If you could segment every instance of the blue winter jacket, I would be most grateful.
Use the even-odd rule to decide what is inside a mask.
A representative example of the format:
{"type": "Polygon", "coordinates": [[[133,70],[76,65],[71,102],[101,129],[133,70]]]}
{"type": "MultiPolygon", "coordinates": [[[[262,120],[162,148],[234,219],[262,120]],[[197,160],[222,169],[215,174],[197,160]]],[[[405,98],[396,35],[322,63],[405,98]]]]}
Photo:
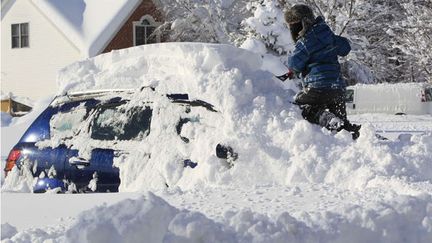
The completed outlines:
{"type": "Polygon", "coordinates": [[[298,40],[295,46],[295,49],[288,60],[288,65],[290,69],[296,73],[303,73],[303,84],[305,87],[318,88],[344,89],[346,85],[345,81],[341,78],[340,65],[338,61],[338,56],[346,56],[350,52],[351,48],[347,39],[343,37],[335,35],[324,21],[322,17],[317,17],[316,22],[306,34],[298,40]]]}

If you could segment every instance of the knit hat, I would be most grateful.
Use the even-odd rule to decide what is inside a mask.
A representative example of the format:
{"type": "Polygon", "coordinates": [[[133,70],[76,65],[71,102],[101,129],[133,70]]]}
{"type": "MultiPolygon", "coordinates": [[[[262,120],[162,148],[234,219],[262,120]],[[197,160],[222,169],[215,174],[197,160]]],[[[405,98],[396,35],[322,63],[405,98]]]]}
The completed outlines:
{"type": "Polygon", "coordinates": [[[300,22],[304,20],[308,20],[309,21],[314,22],[315,18],[312,10],[309,6],[302,4],[297,4],[292,7],[285,12],[285,20],[288,24],[300,22]]]}
{"type": "Polygon", "coordinates": [[[292,7],[285,12],[285,20],[290,26],[291,33],[295,42],[299,38],[305,35],[308,30],[312,27],[315,22],[315,17],[313,11],[309,6],[302,4],[297,4],[292,7]]]}

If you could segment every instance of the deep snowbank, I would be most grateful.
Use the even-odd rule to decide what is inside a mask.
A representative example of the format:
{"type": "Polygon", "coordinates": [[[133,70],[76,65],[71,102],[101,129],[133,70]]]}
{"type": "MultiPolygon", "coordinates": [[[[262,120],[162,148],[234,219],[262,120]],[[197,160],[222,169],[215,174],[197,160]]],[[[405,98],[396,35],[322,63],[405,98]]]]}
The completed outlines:
{"type": "MultiPolygon", "coordinates": [[[[227,45],[222,45],[191,43],[169,43],[165,44],[150,45],[116,51],[76,63],[64,69],[59,75],[58,81],[61,93],[92,89],[153,87],[160,93],[187,93],[193,98],[202,99],[214,105],[221,115],[210,118],[207,125],[216,129],[199,130],[199,128],[190,128],[197,140],[186,148],[177,141],[175,136],[169,141],[150,140],[153,145],[150,151],[165,151],[149,159],[143,159],[144,153],[138,153],[125,160],[116,162],[122,172],[122,191],[130,191],[154,189],[162,185],[162,181],[169,181],[169,186],[178,186],[183,189],[188,189],[203,185],[221,186],[234,184],[242,186],[273,183],[291,185],[300,182],[327,183],[347,189],[360,189],[383,185],[403,193],[416,194],[421,192],[412,189],[415,183],[425,182],[430,183],[432,179],[432,168],[430,164],[432,157],[432,136],[414,136],[401,141],[383,143],[376,140],[373,127],[362,127],[360,140],[352,141],[349,134],[345,132],[334,135],[303,120],[299,114],[298,108],[290,103],[293,94],[291,90],[284,89],[280,82],[273,80],[271,74],[261,69],[262,61],[259,55],[227,45]],[[214,144],[221,141],[231,145],[240,156],[233,168],[227,169],[213,154],[214,144]],[[182,157],[186,152],[200,165],[194,169],[184,169],[172,163],[173,159],[182,157]],[[155,183],[155,177],[160,177],[161,183],[155,183]],[[172,152],[173,148],[177,148],[182,152],[172,152]]],[[[164,126],[154,126],[152,132],[160,135],[164,126]]],[[[148,141],[142,145],[142,151],[148,151],[148,141]]]]}
{"type": "Polygon", "coordinates": [[[226,212],[221,222],[217,222],[198,212],[177,209],[151,193],[135,200],[128,199],[111,206],[100,206],[91,210],[81,213],[73,225],[64,229],[59,227],[48,229],[31,229],[16,233],[15,229],[9,225],[2,225],[2,229],[7,230],[3,239],[10,238],[12,242],[43,242],[48,239],[57,242],[90,242],[94,243],[123,242],[261,242],[406,242],[408,238],[410,242],[430,242],[432,238],[432,206],[429,195],[420,198],[400,197],[397,204],[390,202],[374,205],[375,211],[360,206],[343,209],[344,217],[336,213],[304,213],[299,220],[286,213],[273,218],[245,209],[235,212],[226,212]]]}

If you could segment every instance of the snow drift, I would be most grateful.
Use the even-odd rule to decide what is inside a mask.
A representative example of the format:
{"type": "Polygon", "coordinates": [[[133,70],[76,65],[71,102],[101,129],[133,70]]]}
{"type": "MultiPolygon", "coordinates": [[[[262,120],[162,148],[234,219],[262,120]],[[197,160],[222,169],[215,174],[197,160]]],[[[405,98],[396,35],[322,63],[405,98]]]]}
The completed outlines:
{"type": "Polygon", "coordinates": [[[198,212],[183,210],[173,207],[161,198],[149,193],[135,200],[128,199],[111,206],[101,206],[80,214],[74,224],[64,229],[60,228],[48,229],[30,229],[17,233],[13,227],[6,224],[1,226],[6,235],[2,239],[10,238],[11,242],[42,242],[46,241],[61,242],[90,242],[94,243],[123,242],[269,242],[404,242],[408,239],[412,242],[430,242],[432,238],[431,234],[432,222],[430,195],[420,198],[400,197],[401,204],[395,204],[390,202],[379,205],[380,213],[375,213],[366,208],[360,207],[354,207],[343,209],[347,217],[334,213],[304,213],[299,221],[286,212],[274,218],[245,209],[235,212],[228,212],[222,216],[221,222],[217,222],[198,212]],[[317,222],[326,227],[317,227],[317,222]],[[420,221],[422,226],[416,227],[420,221]]]}
{"type": "MultiPolygon", "coordinates": [[[[373,128],[366,126],[361,129],[361,138],[353,142],[349,133],[341,132],[335,135],[303,120],[297,107],[291,104],[293,91],[272,78],[272,74],[262,69],[262,60],[260,56],[251,52],[226,45],[191,43],[167,43],[137,47],[116,51],[76,63],[63,69],[57,77],[61,93],[97,89],[153,87],[160,93],[188,93],[192,99],[201,99],[213,104],[220,114],[219,118],[209,119],[207,126],[214,128],[211,132],[191,128],[199,141],[186,148],[181,147],[174,136],[171,140],[158,141],[156,136],[150,143],[156,156],[146,160],[140,151],[116,163],[121,169],[122,191],[143,191],[160,187],[164,183],[153,183],[156,176],[170,182],[169,186],[177,186],[185,190],[204,185],[222,186],[229,185],[247,186],[272,183],[287,185],[303,182],[314,183],[326,183],[348,189],[361,189],[384,185],[390,189],[409,194],[417,194],[422,192],[415,189],[415,183],[430,183],[432,179],[432,168],[430,164],[432,157],[432,135],[414,136],[399,141],[382,143],[375,138],[373,128]],[[240,156],[233,167],[229,169],[212,154],[216,142],[229,143],[240,156]],[[176,150],[186,150],[199,163],[195,169],[185,169],[172,161],[183,155],[176,150]]],[[[156,126],[151,129],[156,134],[161,134],[164,126],[156,126]]],[[[149,140],[142,144],[142,151],[148,150],[149,140]]],[[[166,102],[159,99],[156,103],[166,102]]]]}

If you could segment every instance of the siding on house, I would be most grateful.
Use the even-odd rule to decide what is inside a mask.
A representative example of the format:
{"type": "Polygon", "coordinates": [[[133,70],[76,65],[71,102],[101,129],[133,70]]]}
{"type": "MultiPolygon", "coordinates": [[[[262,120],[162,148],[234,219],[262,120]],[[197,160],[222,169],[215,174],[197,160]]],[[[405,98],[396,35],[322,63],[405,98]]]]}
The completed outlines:
{"type": "Polygon", "coordinates": [[[162,15],[155,5],[152,0],[143,0],[140,4],[129,17],[109,43],[102,52],[104,53],[109,52],[113,50],[121,49],[130,47],[134,46],[133,33],[133,21],[139,21],[143,16],[147,14],[152,16],[157,22],[162,22],[162,15]]]}
{"type": "Polygon", "coordinates": [[[52,24],[33,4],[30,0],[20,0],[15,2],[13,7],[9,9],[6,15],[2,17],[1,26],[1,87],[2,91],[7,92],[11,91],[18,96],[28,97],[36,99],[50,94],[54,94],[57,90],[56,79],[57,71],[67,65],[80,59],[81,57],[79,50],[64,36],[55,28],[52,24]],[[29,48],[11,48],[11,25],[17,23],[29,23],[29,48]]]}

